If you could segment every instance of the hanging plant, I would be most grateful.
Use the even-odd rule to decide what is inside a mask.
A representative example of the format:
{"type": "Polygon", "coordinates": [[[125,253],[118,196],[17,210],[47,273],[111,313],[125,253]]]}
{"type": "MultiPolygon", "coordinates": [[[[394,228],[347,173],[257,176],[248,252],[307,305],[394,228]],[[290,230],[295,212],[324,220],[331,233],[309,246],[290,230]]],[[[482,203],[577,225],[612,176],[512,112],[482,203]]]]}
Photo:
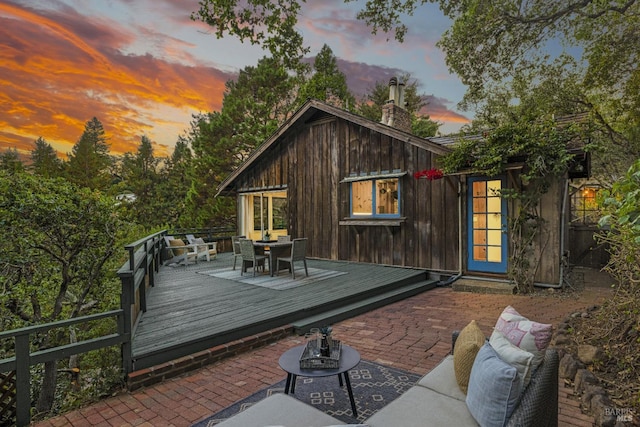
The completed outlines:
{"type": "Polygon", "coordinates": [[[414,178],[417,179],[425,178],[431,181],[436,180],[443,178],[444,175],[441,169],[433,168],[432,169],[420,171],[414,173],[414,178]]]}

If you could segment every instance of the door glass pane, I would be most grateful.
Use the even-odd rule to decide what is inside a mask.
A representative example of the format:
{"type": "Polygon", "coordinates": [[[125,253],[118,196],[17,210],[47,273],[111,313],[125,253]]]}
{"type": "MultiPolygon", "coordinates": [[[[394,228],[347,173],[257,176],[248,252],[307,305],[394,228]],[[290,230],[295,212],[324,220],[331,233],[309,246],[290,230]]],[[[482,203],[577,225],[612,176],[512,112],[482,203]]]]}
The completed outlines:
{"type": "Polygon", "coordinates": [[[493,213],[495,214],[491,214],[487,215],[488,221],[487,227],[490,229],[501,229],[502,227],[502,219],[500,214],[493,213]]]}
{"type": "Polygon", "coordinates": [[[477,181],[473,183],[473,196],[476,197],[482,197],[486,195],[486,182],[482,181],[477,181]]]}
{"type": "Polygon", "coordinates": [[[487,243],[487,232],[484,230],[474,230],[474,242],[480,244],[480,243],[485,244],[487,243]]]}
{"type": "Polygon", "coordinates": [[[500,212],[501,208],[501,198],[499,197],[489,197],[487,200],[487,212],[500,212]]]}
{"type": "Polygon", "coordinates": [[[488,236],[487,243],[490,245],[501,246],[502,232],[501,230],[489,230],[488,232],[488,236]]]}
{"type": "Polygon", "coordinates": [[[486,251],[486,247],[482,246],[474,246],[473,252],[474,260],[477,261],[486,261],[487,257],[486,251]]]}
{"type": "Polygon", "coordinates": [[[258,195],[253,195],[253,227],[254,231],[262,230],[261,202],[262,198],[258,195]]]}
{"type": "Polygon", "coordinates": [[[478,214],[473,216],[473,222],[474,228],[486,228],[487,225],[486,216],[485,214],[478,214]]]}
{"type": "Polygon", "coordinates": [[[272,229],[275,230],[287,230],[287,199],[284,197],[272,197],[272,222],[273,220],[272,229]]]}
{"type": "Polygon", "coordinates": [[[490,262],[501,262],[502,258],[501,253],[502,255],[502,251],[500,247],[490,246],[488,248],[488,253],[487,260],[490,262]]]}
{"type": "Polygon", "coordinates": [[[501,181],[499,180],[494,180],[490,181],[487,181],[486,184],[487,187],[486,194],[489,197],[500,197],[501,185],[501,181]]]}

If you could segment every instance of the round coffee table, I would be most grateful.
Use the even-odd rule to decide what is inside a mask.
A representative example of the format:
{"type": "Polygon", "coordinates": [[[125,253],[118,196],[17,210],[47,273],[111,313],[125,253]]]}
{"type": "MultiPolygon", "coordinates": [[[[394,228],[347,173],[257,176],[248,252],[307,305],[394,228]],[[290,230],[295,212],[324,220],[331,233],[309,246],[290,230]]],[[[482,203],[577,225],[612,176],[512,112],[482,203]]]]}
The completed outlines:
{"type": "Polygon", "coordinates": [[[280,367],[287,373],[287,378],[285,388],[285,394],[294,394],[296,380],[298,376],[311,378],[337,375],[341,387],[343,386],[342,377],[344,379],[349,397],[354,418],[357,418],[357,411],[350,381],[348,371],[357,366],[360,361],[360,355],[358,351],[347,345],[342,345],[339,367],[334,369],[300,369],[300,358],[305,348],[305,344],[291,348],[280,357],[279,362],[280,367]]]}

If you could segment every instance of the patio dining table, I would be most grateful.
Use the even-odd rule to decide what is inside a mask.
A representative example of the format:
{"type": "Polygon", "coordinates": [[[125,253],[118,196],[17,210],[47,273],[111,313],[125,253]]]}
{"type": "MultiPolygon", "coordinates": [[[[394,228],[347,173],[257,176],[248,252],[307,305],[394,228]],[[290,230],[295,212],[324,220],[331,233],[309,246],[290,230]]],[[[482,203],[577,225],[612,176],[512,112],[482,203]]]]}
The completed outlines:
{"type": "Polygon", "coordinates": [[[269,265],[269,272],[271,276],[274,276],[277,266],[277,261],[278,257],[282,257],[289,256],[291,252],[292,245],[291,241],[287,242],[269,241],[262,241],[258,240],[253,242],[254,247],[262,249],[263,253],[268,247],[269,265]]]}

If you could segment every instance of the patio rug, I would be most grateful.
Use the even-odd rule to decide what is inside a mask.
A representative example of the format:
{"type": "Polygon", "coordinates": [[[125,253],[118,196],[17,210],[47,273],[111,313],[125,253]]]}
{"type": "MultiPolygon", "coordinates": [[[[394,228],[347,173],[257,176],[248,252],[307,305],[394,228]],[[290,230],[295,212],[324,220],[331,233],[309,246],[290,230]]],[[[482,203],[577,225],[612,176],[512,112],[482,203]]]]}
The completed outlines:
{"type": "Polygon", "coordinates": [[[267,273],[258,273],[254,278],[251,271],[246,272],[241,276],[239,268],[234,270],[230,267],[226,268],[199,272],[203,274],[225,279],[276,290],[285,290],[314,283],[331,278],[347,274],[347,272],[327,270],[314,268],[308,268],[309,277],[305,276],[304,268],[296,269],[296,279],[292,279],[290,273],[283,271],[279,275],[272,277],[267,273]]]}
{"type": "MultiPolygon", "coordinates": [[[[314,378],[307,378],[299,377],[297,381],[294,396],[299,400],[311,405],[344,423],[361,423],[390,402],[398,397],[418,382],[421,376],[406,371],[363,360],[349,372],[350,378],[358,413],[358,419],[353,418],[349,399],[346,387],[340,388],[337,376],[314,378]]],[[[250,396],[195,424],[191,427],[211,427],[246,409],[255,403],[275,393],[284,393],[285,379],[259,391],[250,396]]]]}

